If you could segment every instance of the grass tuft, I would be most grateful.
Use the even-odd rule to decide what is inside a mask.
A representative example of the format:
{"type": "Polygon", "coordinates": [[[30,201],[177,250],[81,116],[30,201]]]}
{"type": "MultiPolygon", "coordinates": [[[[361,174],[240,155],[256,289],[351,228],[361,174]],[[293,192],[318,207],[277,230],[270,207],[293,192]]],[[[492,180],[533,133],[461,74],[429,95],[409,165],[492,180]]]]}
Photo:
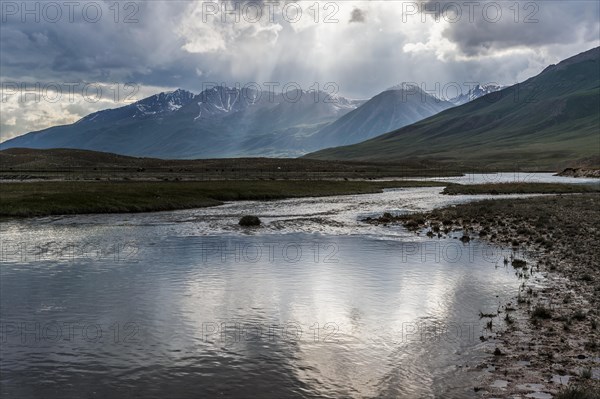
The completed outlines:
{"type": "Polygon", "coordinates": [[[542,305],[537,305],[532,312],[531,317],[533,319],[550,319],[552,316],[551,309],[547,308],[542,305]]]}
{"type": "Polygon", "coordinates": [[[586,387],[570,386],[560,391],[555,397],[555,399],[600,399],[600,393],[599,393],[591,388],[586,387]]]}

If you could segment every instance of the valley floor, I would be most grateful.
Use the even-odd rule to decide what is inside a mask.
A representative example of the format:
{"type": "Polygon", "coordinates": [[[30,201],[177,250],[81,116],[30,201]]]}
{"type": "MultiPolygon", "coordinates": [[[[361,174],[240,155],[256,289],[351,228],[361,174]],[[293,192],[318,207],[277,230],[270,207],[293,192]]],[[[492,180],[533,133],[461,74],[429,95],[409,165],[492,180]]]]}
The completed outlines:
{"type": "Polygon", "coordinates": [[[186,181],[154,182],[132,181],[128,182],[86,181],[69,181],[14,183],[5,183],[1,185],[2,193],[0,200],[0,217],[24,217],[69,214],[149,212],[207,207],[220,205],[225,201],[250,200],[270,200],[303,197],[316,197],[353,194],[377,193],[386,188],[443,186],[443,183],[431,181],[352,181],[338,180],[334,181],[298,180],[228,180],[226,181],[186,181]]]}
{"type": "Polygon", "coordinates": [[[102,213],[125,213],[162,211],[197,208],[221,205],[225,201],[252,200],[272,200],[290,198],[376,193],[388,188],[448,186],[444,189],[443,194],[543,194],[600,192],[598,185],[539,183],[510,183],[470,185],[450,184],[438,181],[398,180],[383,181],[359,180],[289,180],[222,180],[200,181],[141,181],[73,180],[14,182],[2,182],[2,194],[0,198],[0,217],[24,217],[69,214],[102,213]]]}

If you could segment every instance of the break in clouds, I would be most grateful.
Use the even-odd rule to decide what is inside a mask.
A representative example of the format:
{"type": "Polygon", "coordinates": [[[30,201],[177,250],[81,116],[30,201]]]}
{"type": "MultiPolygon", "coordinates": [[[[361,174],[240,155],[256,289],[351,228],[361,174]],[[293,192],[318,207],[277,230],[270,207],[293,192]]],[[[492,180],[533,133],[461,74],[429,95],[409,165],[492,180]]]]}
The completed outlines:
{"type": "Polygon", "coordinates": [[[436,84],[479,82],[510,85],[537,74],[549,64],[599,45],[600,26],[599,3],[594,1],[449,2],[353,1],[306,2],[244,1],[209,2],[189,1],[114,2],[110,1],[66,2],[20,2],[2,1],[0,32],[0,78],[2,85],[0,140],[59,124],[72,123],[92,111],[119,106],[158,92],[178,88],[199,92],[209,82],[244,85],[255,81],[266,90],[265,82],[278,82],[277,91],[291,81],[306,90],[334,82],[341,95],[356,98],[368,98],[400,82],[415,82],[435,91],[436,84]]]}

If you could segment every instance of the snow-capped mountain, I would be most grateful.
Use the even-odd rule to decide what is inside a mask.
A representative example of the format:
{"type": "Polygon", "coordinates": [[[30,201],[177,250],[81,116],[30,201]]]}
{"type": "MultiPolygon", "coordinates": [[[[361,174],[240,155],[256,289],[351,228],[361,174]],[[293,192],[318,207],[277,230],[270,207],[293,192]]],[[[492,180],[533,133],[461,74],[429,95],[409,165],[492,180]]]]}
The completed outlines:
{"type": "MultiPolygon", "coordinates": [[[[349,146],[319,151],[305,156],[314,159],[395,162],[411,159],[429,160],[434,159],[510,170],[516,165],[525,169],[538,170],[555,170],[575,161],[594,159],[598,157],[600,122],[600,91],[600,46],[545,68],[540,74],[520,83],[503,89],[497,93],[490,93],[465,104],[451,108],[431,117],[368,141],[349,146]]],[[[495,89],[495,87],[480,87],[473,95],[495,89]]]]}
{"type": "Polygon", "coordinates": [[[315,147],[305,147],[305,140],[321,128],[360,106],[364,101],[347,99],[340,96],[331,96],[323,92],[312,92],[296,90],[283,93],[264,92],[246,88],[237,88],[217,86],[196,94],[181,89],[157,94],[120,108],[104,110],[88,115],[72,125],[59,126],[27,134],[2,143],[0,148],[20,147],[39,148],[75,148],[111,152],[127,155],[174,158],[248,156],[293,156],[303,154],[315,147]]]}
{"type": "Polygon", "coordinates": [[[196,95],[186,90],[179,89],[172,92],[163,92],[146,98],[129,105],[118,108],[99,111],[86,116],[77,122],[79,124],[89,122],[99,123],[127,118],[143,118],[176,111],[191,102],[196,95]]]}
{"type": "Polygon", "coordinates": [[[312,137],[312,141],[316,147],[324,148],[357,143],[397,129],[433,115],[453,106],[453,104],[439,99],[422,90],[419,86],[405,83],[392,87],[374,97],[361,106],[343,116],[335,122],[326,126],[312,137]]]}
{"type": "Polygon", "coordinates": [[[479,84],[467,92],[459,95],[449,100],[452,103],[456,105],[461,105],[491,93],[493,93],[503,89],[506,86],[502,86],[493,84],[479,85],[479,84]]]}
{"type": "MultiPolygon", "coordinates": [[[[59,126],[27,134],[0,144],[0,148],[22,147],[37,148],[74,148],[110,152],[126,155],[166,158],[204,158],[250,156],[297,156],[324,148],[357,143],[413,123],[453,106],[450,102],[441,100],[422,90],[418,86],[404,83],[393,87],[368,100],[354,100],[320,91],[293,90],[283,93],[260,91],[250,88],[216,86],[196,94],[182,89],[157,94],[125,106],[93,113],[71,125],[59,126]]],[[[482,89],[472,91],[471,96],[479,95],[482,89]]]]}
{"type": "Polygon", "coordinates": [[[421,88],[418,84],[409,82],[403,82],[401,83],[390,87],[383,91],[396,91],[401,90],[409,92],[411,91],[415,91],[422,92],[421,88]]]}
{"type": "Polygon", "coordinates": [[[176,111],[182,107],[190,103],[195,97],[193,93],[182,89],[177,90],[172,92],[160,93],[140,101],[136,103],[136,108],[145,115],[176,111]]]}

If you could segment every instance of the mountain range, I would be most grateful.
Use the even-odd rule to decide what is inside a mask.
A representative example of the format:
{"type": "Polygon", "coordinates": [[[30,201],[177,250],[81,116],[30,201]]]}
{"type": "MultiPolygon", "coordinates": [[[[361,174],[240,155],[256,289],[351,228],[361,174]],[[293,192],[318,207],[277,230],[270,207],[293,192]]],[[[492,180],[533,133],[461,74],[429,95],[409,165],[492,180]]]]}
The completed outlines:
{"type": "Polygon", "coordinates": [[[314,133],[324,126],[359,106],[363,102],[339,97],[330,99],[327,93],[295,91],[277,95],[245,88],[232,88],[217,86],[196,94],[181,89],[171,92],[158,94],[119,108],[95,112],[70,125],[58,126],[24,135],[2,143],[0,148],[23,147],[42,149],[51,148],[71,148],[84,149],[136,156],[147,156],[163,158],[192,158],[233,157],[245,155],[290,156],[308,152],[298,150],[303,138],[314,133]]]}
{"type": "MultiPolygon", "coordinates": [[[[124,155],[179,159],[254,156],[289,157],[298,156],[327,147],[354,144],[415,122],[453,106],[451,102],[441,100],[413,86],[400,85],[383,92],[369,100],[353,100],[323,92],[312,92],[296,90],[278,94],[246,88],[214,87],[195,94],[181,89],[171,92],[160,93],[122,107],[95,112],[70,125],[58,126],[26,134],[0,144],[0,149],[23,147],[39,149],[58,148],[75,148],[115,153],[124,155]]],[[[466,93],[472,97],[478,93],[466,93]]]]}
{"type": "Polygon", "coordinates": [[[600,46],[548,67],[539,74],[523,82],[480,97],[463,105],[451,108],[413,124],[354,145],[327,149],[309,154],[305,157],[316,159],[372,160],[387,161],[414,159],[432,159],[478,165],[485,165],[514,170],[521,167],[554,170],[570,163],[600,156],[600,46]]]}
{"type": "Polygon", "coordinates": [[[367,100],[354,100],[321,92],[295,90],[279,94],[246,88],[214,87],[195,94],[182,89],[158,94],[119,108],[95,112],[70,125],[58,126],[17,137],[0,144],[0,149],[23,147],[39,149],[70,148],[108,152],[125,155],[177,159],[243,157],[284,157],[305,156],[312,159],[374,161],[435,160],[509,168],[528,167],[555,169],[598,156],[600,151],[600,48],[595,48],[548,67],[538,75],[514,86],[479,85],[447,102],[409,83],[395,86],[367,100]]]}

